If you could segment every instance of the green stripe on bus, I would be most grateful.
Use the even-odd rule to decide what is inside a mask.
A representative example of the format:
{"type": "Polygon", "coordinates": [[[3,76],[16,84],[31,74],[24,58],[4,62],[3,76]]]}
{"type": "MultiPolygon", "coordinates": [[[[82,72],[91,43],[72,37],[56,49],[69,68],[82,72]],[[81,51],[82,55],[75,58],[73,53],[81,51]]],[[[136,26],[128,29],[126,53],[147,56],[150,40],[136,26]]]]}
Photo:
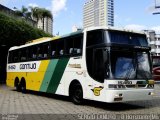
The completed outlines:
{"type": "Polygon", "coordinates": [[[58,87],[58,85],[59,85],[63,74],[69,60],[69,58],[65,58],[63,59],[59,59],[58,63],[57,64],[53,74],[49,85],[47,91],[49,93],[55,93],[58,87]]]}
{"type": "Polygon", "coordinates": [[[58,59],[53,59],[55,60],[50,60],[49,65],[48,63],[48,68],[47,69],[42,83],[40,89],[41,92],[46,92],[49,85],[51,79],[54,71],[58,62],[58,59]]]}

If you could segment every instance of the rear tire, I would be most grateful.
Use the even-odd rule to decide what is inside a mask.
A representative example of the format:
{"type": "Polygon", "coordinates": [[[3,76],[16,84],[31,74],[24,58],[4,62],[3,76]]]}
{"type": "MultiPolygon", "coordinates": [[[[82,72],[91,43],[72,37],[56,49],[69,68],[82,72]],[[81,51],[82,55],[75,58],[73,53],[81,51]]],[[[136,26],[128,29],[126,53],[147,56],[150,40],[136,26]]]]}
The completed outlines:
{"type": "Polygon", "coordinates": [[[16,91],[20,92],[21,90],[19,84],[16,84],[15,87],[16,91]]]}
{"type": "Polygon", "coordinates": [[[21,85],[21,91],[22,93],[26,93],[26,86],[25,85],[21,85]]]}
{"type": "Polygon", "coordinates": [[[22,93],[26,93],[26,84],[25,79],[22,79],[21,82],[20,86],[21,90],[22,93]]]}
{"type": "Polygon", "coordinates": [[[79,105],[83,103],[83,91],[81,86],[78,82],[77,84],[73,84],[71,88],[70,95],[71,99],[74,104],[79,105]]]}

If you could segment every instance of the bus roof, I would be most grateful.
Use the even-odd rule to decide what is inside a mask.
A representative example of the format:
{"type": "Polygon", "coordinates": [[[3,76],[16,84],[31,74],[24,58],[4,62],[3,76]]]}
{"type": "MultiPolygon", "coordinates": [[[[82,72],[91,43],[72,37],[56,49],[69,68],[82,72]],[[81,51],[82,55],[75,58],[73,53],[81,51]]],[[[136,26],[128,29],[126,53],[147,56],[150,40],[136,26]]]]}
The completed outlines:
{"type": "Polygon", "coordinates": [[[21,48],[30,46],[42,43],[48,42],[53,40],[57,40],[58,39],[67,37],[72,36],[83,33],[83,30],[78,30],[80,31],[70,33],[62,36],[48,37],[44,37],[37,39],[29,41],[25,44],[24,45],[11,47],[9,50],[10,51],[21,48]]]}
{"type": "Polygon", "coordinates": [[[52,37],[44,37],[30,41],[25,44],[25,45],[11,47],[9,50],[11,50],[9,51],[21,48],[30,46],[42,43],[48,42],[53,40],[57,40],[58,39],[72,36],[80,34],[84,32],[85,31],[89,31],[101,29],[108,30],[122,31],[127,32],[142,34],[146,34],[142,31],[136,31],[119,28],[111,27],[91,27],[87,28],[80,30],[76,31],[78,32],[73,32],[65,35],[52,37]]]}
{"type": "Polygon", "coordinates": [[[132,30],[123,28],[113,27],[109,27],[101,26],[103,27],[100,26],[98,27],[90,27],[83,30],[86,31],[91,31],[97,29],[111,30],[120,31],[134,33],[141,34],[145,34],[145,32],[144,31],[132,30]]]}

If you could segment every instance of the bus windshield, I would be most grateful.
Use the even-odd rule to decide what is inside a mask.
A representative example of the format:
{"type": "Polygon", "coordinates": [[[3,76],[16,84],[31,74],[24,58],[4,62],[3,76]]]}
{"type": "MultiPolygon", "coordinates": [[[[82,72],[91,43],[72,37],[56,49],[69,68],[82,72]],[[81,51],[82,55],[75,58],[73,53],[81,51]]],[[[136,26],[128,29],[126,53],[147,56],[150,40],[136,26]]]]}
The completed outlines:
{"type": "Polygon", "coordinates": [[[134,52],[120,51],[122,52],[116,51],[111,51],[110,57],[111,59],[111,77],[115,79],[126,79],[124,80],[133,79],[150,79],[152,78],[150,65],[148,53],[146,52],[134,52]]]}

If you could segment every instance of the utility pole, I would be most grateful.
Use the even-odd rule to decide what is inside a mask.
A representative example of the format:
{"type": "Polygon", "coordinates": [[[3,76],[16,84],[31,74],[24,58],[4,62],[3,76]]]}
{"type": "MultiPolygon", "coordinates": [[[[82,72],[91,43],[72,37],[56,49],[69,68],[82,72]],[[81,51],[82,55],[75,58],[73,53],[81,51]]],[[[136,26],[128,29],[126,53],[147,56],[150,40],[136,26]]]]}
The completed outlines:
{"type": "Polygon", "coordinates": [[[155,10],[158,10],[152,14],[155,15],[160,14],[160,0],[155,0],[155,10]]]}

